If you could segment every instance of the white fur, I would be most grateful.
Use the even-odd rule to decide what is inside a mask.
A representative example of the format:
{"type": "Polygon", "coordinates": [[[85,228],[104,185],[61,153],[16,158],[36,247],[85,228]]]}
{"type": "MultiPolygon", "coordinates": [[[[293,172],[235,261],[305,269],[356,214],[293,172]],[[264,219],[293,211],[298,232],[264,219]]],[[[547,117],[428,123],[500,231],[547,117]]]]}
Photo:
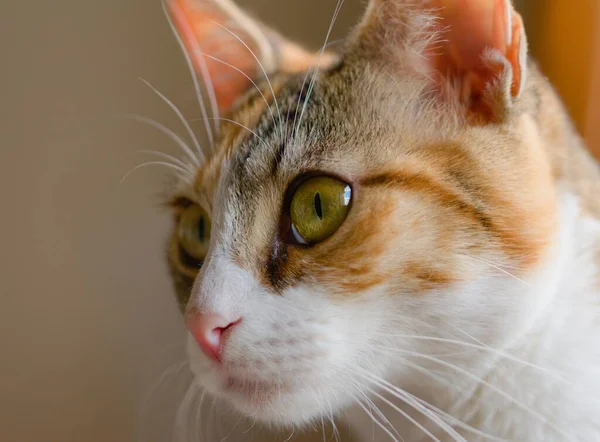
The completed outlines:
{"type": "MultiPolygon", "coordinates": [[[[203,356],[191,338],[189,345],[190,363],[198,384],[244,413],[260,420],[283,425],[300,425],[345,409],[359,440],[393,441],[389,435],[377,429],[363,407],[356,406],[356,400],[370,396],[405,441],[430,440],[423,428],[441,441],[458,440],[440,427],[434,418],[424,417],[393,397],[390,401],[424,428],[419,427],[374,395],[371,390],[383,391],[358,373],[367,371],[423,399],[463,423],[500,440],[523,441],[600,441],[600,295],[597,282],[598,270],[590,255],[600,238],[600,222],[582,217],[575,197],[564,192],[560,207],[560,227],[554,248],[540,272],[523,281],[476,260],[471,263],[479,277],[448,293],[436,293],[418,298],[380,296],[379,290],[368,293],[356,300],[332,301],[323,293],[304,287],[292,288],[279,297],[262,288],[254,276],[236,266],[227,257],[226,249],[216,245],[194,288],[193,298],[198,308],[244,319],[228,339],[222,370],[203,356]],[[241,394],[227,390],[227,375],[245,379],[257,394],[241,394]],[[281,385],[280,394],[262,391],[253,381],[281,385]],[[472,344],[469,349],[449,344],[443,339],[452,339],[472,344]],[[425,355],[422,359],[393,352],[391,348],[425,355]],[[456,366],[458,370],[435,362],[433,356],[456,366]],[[409,338],[405,336],[438,337],[439,341],[409,338]],[[473,348],[479,344],[489,346],[486,351],[473,348]]],[[[469,441],[490,440],[454,424],[454,430],[469,441]]]]}
{"type": "MultiPolygon", "coordinates": [[[[565,194],[561,206],[561,226],[555,252],[530,288],[504,294],[523,311],[513,321],[505,320],[503,324],[494,324],[493,333],[513,337],[505,347],[487,353],[477,352],[481,360],[470,366],[457,364],[494,387],[487,387],[477,383],[472,379],[447,368],[438,366],[437,373],[452,380],[451,388],[436,382],[414,392],[463,422],[501,440],[520,441],[600,441],[600,292],[598,286],[598,269],[591,253],[600,245],[600,221],[581,217],[574,195],[565,194]]],[[[418,428],[395,412],[385,413],[406,441],[432,440],[418,428]]],[[[354,408],[351,421],[362,440],[373,440],[370,420],[361,408],[354,408]]],[[[438,431],[429,418],[416,417],[442,441],[456,440],[442,430],[438,431]]],[[[491,440],[478,434],[457,428],[467,441],[491,440]]],[[[473,302],[473,313],[491,319],[494,312],[476,312],[477,302],[473,302]]],[[[378,432],[375,440],[388,440],[383,432],[378,432]]],[[[474,301],[478,294],[472,293],[474,301]]]]}

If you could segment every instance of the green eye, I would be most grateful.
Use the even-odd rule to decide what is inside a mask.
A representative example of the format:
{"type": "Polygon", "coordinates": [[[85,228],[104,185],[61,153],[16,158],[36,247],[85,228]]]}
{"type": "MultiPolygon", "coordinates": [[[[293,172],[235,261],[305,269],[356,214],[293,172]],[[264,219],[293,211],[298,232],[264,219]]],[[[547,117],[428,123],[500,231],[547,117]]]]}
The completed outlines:
{"type": "Polygon", "coordinates": [[[180,218],[178,228],[178,236],[179,242],[184,251],[193,259],[199,261],[203,261],[208,251],[211,228],[211,223],[209,218],[205,212],[199,206],[193,205],[186,208],[180,218]]]}
{"type": "Polygon", "coordinates": [[[346,218],[349,210],[352,194],[351,188],[347,183],[331,177],[320,176],[306,180],[297,188],[292,198],[290,209],[290,214],[292,225],[292,232],[296,241],[301,244],[313,244],[324,240],[330,236],[339,228],[346,218]]]}

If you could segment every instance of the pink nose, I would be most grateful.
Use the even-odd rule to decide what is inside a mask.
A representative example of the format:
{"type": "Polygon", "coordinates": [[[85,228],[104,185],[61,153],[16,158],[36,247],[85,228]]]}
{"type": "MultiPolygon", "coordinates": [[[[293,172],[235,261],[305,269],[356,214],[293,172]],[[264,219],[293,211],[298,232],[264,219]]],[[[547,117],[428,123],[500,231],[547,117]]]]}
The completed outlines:
{"type": "Polygon", "coordinates": [[[217,314],[200,314],[192,310],[186,314],[186,324],[188,329],[204,353],[216,361],[220,361],[221,354],[224,341],[224,333],[230,330],[242,320],[240,319],[233,321],[228,320],[222,316],[217,314]]]}

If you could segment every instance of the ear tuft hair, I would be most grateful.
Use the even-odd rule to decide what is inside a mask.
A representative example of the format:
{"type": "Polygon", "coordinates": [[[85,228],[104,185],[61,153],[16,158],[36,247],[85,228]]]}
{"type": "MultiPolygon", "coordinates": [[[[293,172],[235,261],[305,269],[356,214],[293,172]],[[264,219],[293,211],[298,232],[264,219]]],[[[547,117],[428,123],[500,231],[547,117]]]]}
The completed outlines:
{"type": "Polygon", "coordinates": [[[527,43],[522,19],[507,0],[371,0],[366,14],[351,43],[360,56],[371,60],[400,75],[410,73],[425,78],[440,92],[440,96],[452,103],[458,103],[464,113],[478,121],[500,121],[509,114],[513,104],[520,96],[525,85],[527,62],[527,43]]]}

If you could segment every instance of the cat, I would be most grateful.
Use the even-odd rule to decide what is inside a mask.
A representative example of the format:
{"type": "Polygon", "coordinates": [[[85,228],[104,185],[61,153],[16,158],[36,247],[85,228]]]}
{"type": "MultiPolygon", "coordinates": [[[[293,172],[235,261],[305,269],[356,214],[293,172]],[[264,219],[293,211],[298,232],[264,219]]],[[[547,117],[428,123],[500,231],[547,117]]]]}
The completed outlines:
{"type": "MultiPolygon", "coordinates": [[[[362,19],[339,50],[326,47],[313,55],[250,17],[229,0],[168,0],[167,7],[188,60],[204,81],[214,118],[204,118],[213,150],[189,154],[189,162],[180,162],[181,179],[169,202],[175,222],[167,256],[189,333],[188,354],[195,385],[219,404],[232,419],[256,421],[281,441],[308,427],[308,438],[321,441],[321,422],[338,423],[344,441],[600,441],[600,171],[578,136],[556,92],[529,56],[523,21],[509,0],[371,0],[362,19]]],[[[220,441],[227,434],[203,435],[202,442],[220,441]]],[[[242,431],[229,440],[251,440],[242,431]]],[[[212,415],[204,414],[207,428],[212,415]]]]}

